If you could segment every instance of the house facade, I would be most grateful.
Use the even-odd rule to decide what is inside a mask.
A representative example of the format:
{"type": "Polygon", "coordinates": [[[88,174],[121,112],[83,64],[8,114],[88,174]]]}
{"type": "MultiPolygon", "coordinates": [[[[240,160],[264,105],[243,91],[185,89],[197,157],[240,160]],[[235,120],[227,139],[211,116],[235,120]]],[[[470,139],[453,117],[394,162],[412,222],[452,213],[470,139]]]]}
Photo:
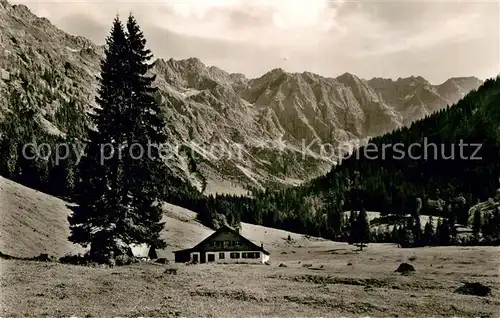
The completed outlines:
{"type": "Polygon", "coordinates": [[[211,235],[192,248],[174,252],[176,262],[213,263],[264,263],[269,261],[270,253],[263,249],[263,245],[259,246],[240,235],[238,231],[227,226],[223,226],[211,235]]]}

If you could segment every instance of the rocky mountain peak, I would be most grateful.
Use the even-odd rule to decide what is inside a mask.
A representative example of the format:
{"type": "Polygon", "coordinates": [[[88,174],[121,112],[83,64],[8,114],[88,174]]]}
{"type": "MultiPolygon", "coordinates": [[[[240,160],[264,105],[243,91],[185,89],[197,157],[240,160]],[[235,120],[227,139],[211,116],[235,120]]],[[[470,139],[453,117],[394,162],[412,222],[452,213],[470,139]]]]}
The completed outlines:
{"type": "Polygon", "coordinates": [[[464,86],[471,85],[475,86],[476,85],[479,83],[483,83],[482,82],[479,78],[475,77],[454,77],[447,80],[442,84],[440,86],[452,84],[458,85],[462,86],[463,84],[464,86]]]}
{"type": "Polygon", "coordinates": [[[258,79],[269,80],[275,79],[284,75],[288,75],[288,74],[284,69],[280,68],[275,68],[265,73],[265,74],[258,78],[258,79]]]}
{"type": "Polygon", "coordinates": [[[190,58],[178,60],[177,63],[182,65],[185,67],[190,69],[191,70],[199,70],[203,68],[205,68],[205,66],[201,61],[199,58],[194,57],[190,57],[190,58]]]}
{"type": "Polygon", "coordinates": [[[358,91],[364,87],[366,88],[366,81],[361,79],[354,75],[350,73],[346,72],[336,78],[337,81],[342,84],[348,87],[351,87],[358,91]]]}
{"type": "Polygon", "coordinates": [[[416,85],[420,86],[427,85],[431,85],[429,81],[428,81],[424,78],[420,76],[409,76],[411,77],[401,78],[401,77],[397,79],[396,83],[400,85],[412,85],[410,86],[416,85]]]}
{"type": "MultiPolygon", "coordinates": [[[[437,87],[418,77],[395,80],[375,78],[367,82],[348,72],[336,78],[324,77],[310,72],[289,73],[281,68],[274,69],[257,78],[248,79],[242,74],[231,74],[214,66],[207,66],[197,58],[179,60],[159,58],[155,62],[151,71],[155,76],[168,121],[168,129],[172,144],[183,144],[200,154],[200,159],[191,159],[184,154],[177,154],[170,159],[169,166],[188,181],[201,188],[204,180],[230,180],[235,183],[257,186],[289,180],[305,180],[327,172],[335,158],[318,158],[318,149],[303,150],[303,145],[317,139],[327,143],[354,142],[359,138],[377,135],[411,122],[458,100],[467,89],[477,88],[480,84],[477,80],[467,78],[448,82],[456,84],[437,87]],[[226,156],[210,153],[215,140],[225,151],[226,156]],[[198,165],[197,172],[192,171],[193,161],[198,165]]],[[[0,0],[2,8],[0,12],[0,51],[9,53],[0,55],[0,114],[9,109],[8,94],[15,89],[35,109],[36,121],[50,133],[65,135],[65,124],[56,118],[57,111],[71,99],[89,109],[93,106],[103,48],[82,37],[72,36],[58,29],[45,19],[38,18],[22,5],[11,7],[5,0],[0,0]],[[24,90],[21,84],[24,80],[29,83],[29,89],[24,90]]]]}
{"type": "Polygon", "coordinates": [[[6,8],[19,17],[27,20],[28,21],[41,21],[46,22],[49,20],[43,17],[39,17],[33,14],[27,6],[23,4],[15,4],[6,8]]]}

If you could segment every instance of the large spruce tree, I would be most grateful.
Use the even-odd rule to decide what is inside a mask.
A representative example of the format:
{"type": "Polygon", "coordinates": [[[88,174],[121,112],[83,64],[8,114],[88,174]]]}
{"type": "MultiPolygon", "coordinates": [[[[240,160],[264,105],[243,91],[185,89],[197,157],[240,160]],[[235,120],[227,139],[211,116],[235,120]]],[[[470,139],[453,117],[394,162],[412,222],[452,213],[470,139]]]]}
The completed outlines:
{"type": "Polygon", "coordinates": [[[94,109],[94,113],[92,117],[95,127],[89,127],[89,138],[85,153],[79,167],[79,182],[77,186],[77,199],[79,206],[74,209],[74,213],[68,218],[71,230],[70,241],[80,244],[85,247],[91,245],[91,256],[98,261],[104,261],[112,257],[112,253],[121,253],[116,248],[116,242],[121,241],[128,244],[127,236],[119,226],[126,215],[127,206],[121,197],[124,176],[120,158],[116,153],[125,141],[124,127],[128,127],[126,120],[126,104],[127,86],[124,80],[128,72],[127,47],[127,40],[123,25],[117,17],[114,21],[110,35],[107,39],[104,59],[101,64],[98,94],[96,101],[99,107],[94,109]]]}
{"type": "Polygon", "coordinates": [[[153,85],[155,77],[146,75],[152,66],[149,62],[152,57],[151,51],[146,48],[146,40],[134,17],[130,15],[127,22],[127,46],[126,59],[128,63],[128,71],[125,80],[127,87],[127,118],[129,122],[125,131],[127,142],[123,166],[124,164],[125,183],[123,188],[122,197],[129,208],[128,211],[129,215],[120,226],[127,235],[127,240],[139,243],[145,242],[158,248],[162,248],[166,246],[165,242],[159,237],[164,225],[161,221],[162,215],[160,201],[163,191],[163,178],[166,178],[166,167],[161,156],[161,149],[167,139],[165,131],[166,125],[161,107],[154,95],[157,90],[153,85]]]}

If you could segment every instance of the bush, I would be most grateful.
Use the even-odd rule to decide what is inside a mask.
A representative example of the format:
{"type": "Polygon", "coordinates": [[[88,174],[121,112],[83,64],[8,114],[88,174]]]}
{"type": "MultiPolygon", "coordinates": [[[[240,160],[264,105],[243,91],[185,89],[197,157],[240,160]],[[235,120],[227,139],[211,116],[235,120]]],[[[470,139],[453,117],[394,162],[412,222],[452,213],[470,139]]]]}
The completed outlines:
{"type": "Polygon", "coordinates": [[[45,262],[51,262],[55,261],[55,258],[53,256],[49,256],[48,254],[43,253],[38,256],[32,258],[32,260],[36,261],[45,262]]]}
{"type": "Polygon", "coordinates": [[[468,282],[463,285],[455,290],[455,293],[458,293],[466,295],[472,295],[476,296],[485,297],[491,295],[491,288],[480,283],[474,282],[472,283],[468,282]]]}
{"type": "Polygon", "coordinates": [[[410,264],[406,263],[401,263],[396,271],[397,272],[401,273],[403,275],[407,275],[411,273],[411,272],[415,272],[415,268],[410,264]]]}
{"type": "Polygon", "coordinates": [[[80,255],[82,254],[72,255],[68,254],[60,258],[59,261],[60,263],[76,265],[85,265],[89,264],[89,259],[87,255],[80,255]]]}
{"type": "Polygon", "coordinates": [[[133,263],[135,262],[135,258],[127,255],[118,255],[115,260],[115,264],[118,266],[128,265],[133,263]]]}
{"type": "Polygon", "coordinates": [[[169,263],[168,259],[164,258],[159,258],[155,260],[155,263],[164,264],[169,264],[169,263]]]}

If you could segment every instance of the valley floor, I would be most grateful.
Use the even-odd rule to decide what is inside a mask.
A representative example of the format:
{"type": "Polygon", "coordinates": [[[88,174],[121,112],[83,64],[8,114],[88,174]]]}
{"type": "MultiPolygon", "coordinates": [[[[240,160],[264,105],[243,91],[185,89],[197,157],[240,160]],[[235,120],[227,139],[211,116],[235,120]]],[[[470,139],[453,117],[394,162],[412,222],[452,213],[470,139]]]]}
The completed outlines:
{"type": "Polygon", "coordinates": [[[164,317],[168,316],[209,317],[267,316],[298,317],[370,316],[375,317],[402,316],[496,316],[500,315],[498,247],[447,247],[404,249],[384,244],[371,244],[362,252],[354,252],[354,247],[341,243],[311,240],[307,245],[303,242],[284,242],[274,247],[271,256],[272,265],[229,265],[203,264],[187,266],[182,264],[159,265],[146,263],[114,268],[95,268],[60,264],[10,260],[0,260],[2,274],[0,280],[2,292],[0,317],[58,317],[62,316],[93,317],[164,317]],[[493,288],[493,297],[464,296],[453,292],[466,281],[480,282],[493,288]],[[415,266],[417,272],[407,277],[394,272],[401,262],[408,262],[415,266]],[[163,273],[166,268],[178,268],[177,275],[163,273]]]}

